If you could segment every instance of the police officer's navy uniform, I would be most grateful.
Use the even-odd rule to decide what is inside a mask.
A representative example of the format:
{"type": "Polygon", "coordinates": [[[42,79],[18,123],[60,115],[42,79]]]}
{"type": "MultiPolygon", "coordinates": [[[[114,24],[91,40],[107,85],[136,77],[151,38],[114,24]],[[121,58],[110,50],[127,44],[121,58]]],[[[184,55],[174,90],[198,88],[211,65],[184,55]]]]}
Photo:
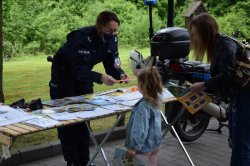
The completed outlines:
{"type": "MultiPolygon", "coordinates": [[[[92,70],[94,66],[102,61],[107,74],[112,76],[116,79],[120,79],[120,75],[125,73],[120,67],[120,60],[118,56],[117,41],[117,37],[109,35],[103,36],[98,33],[95,26],[89,26],[91,27],[86,27],[70,32],[67,36],[67,41],[59,50],[53,58],[50,86],[50,93],[51,99],[57,99],[71,96],[75,96],[93,93],[93,82],[101,84],[101,74],[92,70]]],[[[81,123],[73,125],[58,128],[58,136],[61,141],[62,149],[65,160],[69,163],[72,162],[77,162],[78,164],[85,165],[89,160],[89,147],[90,137],[85,123],[81,123]]]]}

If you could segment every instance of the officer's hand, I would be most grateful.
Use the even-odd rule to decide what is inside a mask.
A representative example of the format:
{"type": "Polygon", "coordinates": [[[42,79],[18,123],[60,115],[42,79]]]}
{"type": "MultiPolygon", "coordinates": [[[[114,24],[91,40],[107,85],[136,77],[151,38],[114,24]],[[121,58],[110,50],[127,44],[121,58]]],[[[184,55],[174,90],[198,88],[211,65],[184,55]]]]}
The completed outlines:
{"type": "Polygon", "coordinates": [[[130,77],[129,76],[125,74],[121,74],[120,79],[123,80],[125,80],[120,83],[125,82],[126,84],[130,82],[130,77]]]}
{"type": "Polygon", "coordinates": [[[116,81],[113,77],[109,75],[103,74],[101,77],[101,82],[102,82],[106,85],[111,86],[115,84],[116,82],[116,81]]]}

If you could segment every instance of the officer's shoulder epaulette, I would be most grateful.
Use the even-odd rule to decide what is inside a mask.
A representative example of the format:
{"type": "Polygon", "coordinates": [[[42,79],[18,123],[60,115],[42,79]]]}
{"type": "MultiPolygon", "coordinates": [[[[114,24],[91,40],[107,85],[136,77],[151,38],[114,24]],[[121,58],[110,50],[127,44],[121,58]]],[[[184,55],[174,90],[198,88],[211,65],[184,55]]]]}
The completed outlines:
{"type": "Polygon", "coordinates": [[[86,34],[84,35],[89,35],[95,28],[95,26],[85,26],[87,27],[83,27],[77,30],[77,31],[81,31],[79,32],[86,34]]]}

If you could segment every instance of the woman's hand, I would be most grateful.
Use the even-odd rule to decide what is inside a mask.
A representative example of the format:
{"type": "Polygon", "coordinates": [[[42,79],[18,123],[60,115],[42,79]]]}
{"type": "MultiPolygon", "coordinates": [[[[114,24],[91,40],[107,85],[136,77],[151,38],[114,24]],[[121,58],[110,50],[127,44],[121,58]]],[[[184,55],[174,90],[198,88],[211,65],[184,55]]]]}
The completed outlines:
{"type": "Polygon", "coordinates": [[[130,149],[128,149],[127,152],[128,157],[131,158],[135,157],[136,153],[134,150],[130,149]]]}
{"type": "Polygon", "coordinates": [[[113,77],[109,75],[103,74],[101,77],[101,83],[102,81],[105,85],[110,86],[114,85],[116,82],[116,81],[113,77]]]}
{"type": "Polygon", "coordinates": [[[121,74],[120,77],[121,80],[125,80],[123,81],[120,82],[125,82],[127,85],[130,81],[130,77],[129,76],[125,74],[121,74]]]}
{"type": "Polygon", "coordinates": [[[204,82],[200,82],[192,84],[189,88],[191,92],[195,92],[196,93],[201,92],[205,90],[205,87],[204,82]]]}

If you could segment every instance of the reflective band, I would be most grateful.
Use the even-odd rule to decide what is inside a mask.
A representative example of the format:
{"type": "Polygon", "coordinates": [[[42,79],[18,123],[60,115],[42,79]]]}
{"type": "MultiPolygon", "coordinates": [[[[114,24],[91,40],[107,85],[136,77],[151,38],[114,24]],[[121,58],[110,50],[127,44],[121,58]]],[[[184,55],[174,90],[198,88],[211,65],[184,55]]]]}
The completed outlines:
{"type": "Polygon", "coordinates": [[[250,69],[250,64],[245,63],[241,61],[238,61],[237,59],[236,63],[237,65],[248,68],[250,69]]]}

